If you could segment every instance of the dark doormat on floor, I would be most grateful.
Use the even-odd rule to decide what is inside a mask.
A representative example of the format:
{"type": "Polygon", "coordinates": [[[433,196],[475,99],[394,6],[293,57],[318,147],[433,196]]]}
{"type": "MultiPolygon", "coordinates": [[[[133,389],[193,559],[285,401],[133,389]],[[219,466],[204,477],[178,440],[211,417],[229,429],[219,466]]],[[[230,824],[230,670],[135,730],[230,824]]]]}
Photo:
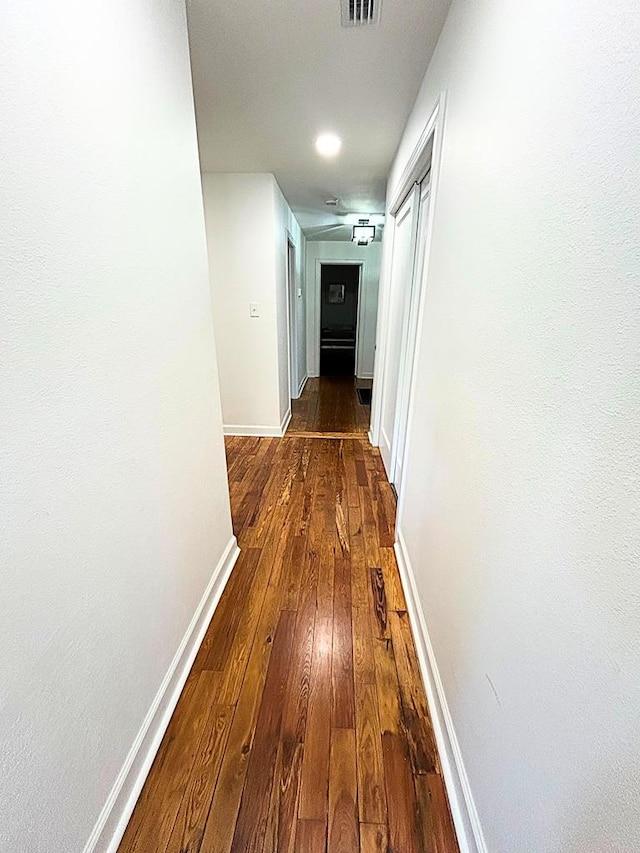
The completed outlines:
{"type": "Polygon", "coordinates": [[[372,388],[358,388],[356,389],[359,400],[362,405],[370,406],[372,397],[372,388]]]}

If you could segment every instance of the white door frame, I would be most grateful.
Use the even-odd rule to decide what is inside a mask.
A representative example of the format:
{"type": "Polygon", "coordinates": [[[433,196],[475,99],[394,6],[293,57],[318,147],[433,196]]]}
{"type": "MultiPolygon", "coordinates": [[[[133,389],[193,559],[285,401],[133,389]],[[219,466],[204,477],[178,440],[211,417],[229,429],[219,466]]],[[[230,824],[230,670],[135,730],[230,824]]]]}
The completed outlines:
{"type": "Polygon", "coordinates": [[[404,327],[407,315],[407,298],[410,296],[415,257],[419,210],[419,185],[415,183],[398,208],[392,222],[394,234],[394,251],[391,259],[389,293],[387,308],[387,322],[385,338],[385,349],[386,359],[381,400],[380,451],[389,480],[394,484],[394,439],[396,427],[397,401],[402,359],[404,354],[403,339],[404,327]],[[392,340],[393,333],[400,336],[397,365],[390,359],[393,351],[392,340]],[[393,408],[393,422],[387,431],[385,423],[385,416],[391,404],[393,408]],[[405,281],[399,280],[395,262],[401,265],[406,262],[405,281]],[[404,245],[398,236],[400,227],[408,234],[408,244],[404,245]],[[393,391],[389,380],[395,380],[395,387],[393,391]],[[401,245],[405,247],[401,257],[399,253],[401,245]],[[405,289],[407,280],[410,286],[405,289]]]}
{"type": "Polygon", "coordinates": [[[424,224],[428,225],[430,194],[430,180],[427,174],[420,185],[415,185],[417,204],[410,285],[405,306],[402,334],[403,343],[400,358],[393,435],[391,445],[390,479],[399,495],[403,489],[399,473],[399,459],[405,460],[407,427],[414,356],[417,344],[418,320],[418,308],[422,301],[422,291],[424,280],[422,274],[425,258],[425,247],[420,245],[420,237],[427,232],[423,229],[424,224]]]}
{"type": "Polygon", "coordinates": [[[297,379],[297,340],[298,336],[296,304],[296,286],[295,267],[296,247],[291,235],[287,229],[285,254],[286,264],[287,312],[287,333],[289,392],[289,401],[298,397],[297,379]],[[290,262],[293,255],[293,268],[290,262]]]}
{"type": "Polygon", "coordinates": [[[321,335],[321,276],[322,266],[359,266],[358,292],[357,297],[356,338],[356,343],[354,376],[357,376],[360,356],[360,338],[364,272],[365,261],[361,259],[350,259],[342,260],[333,258],[325,260],[318,258],[316,262],[315,290],[314,295],[315,320],[313,333],[315,337],[314,348],[316,355],[317,375],[320,375],[321,335]]]}
{"type": "MultiPolygon", "coordinates": [[[[435,205],[439,180],[445,112],[445,92],[440,92],[431,114],[417,142],[398,183],[398,187],[388,203],[388,216],[394,217],[415,183],[420,183],[430,168],[430,214],[425,243],[423,276],[427,275],[429,263],[435,205]]],[[[376,335],[376,352],[372,398],[371,423],[369,438],[372,445],[379,446],[382,414],[382,404],[387,354],[388,321],[393,250],[393,233],[396,228],[386,227],[384,231],[383,261],[381,273],[379,306],[376,335]]],[[[407,421],[407,433],[411,427],[411,406],[409,403],[409,417],[407,421]]],[[[413,381],[409,391],[411,399],[413,393],[413,381]]],[[[418,315],[423,309],[421,304],[418,308],[418,315]]],[[[401,509],[399,501],[398,516],[401,509]]]]}

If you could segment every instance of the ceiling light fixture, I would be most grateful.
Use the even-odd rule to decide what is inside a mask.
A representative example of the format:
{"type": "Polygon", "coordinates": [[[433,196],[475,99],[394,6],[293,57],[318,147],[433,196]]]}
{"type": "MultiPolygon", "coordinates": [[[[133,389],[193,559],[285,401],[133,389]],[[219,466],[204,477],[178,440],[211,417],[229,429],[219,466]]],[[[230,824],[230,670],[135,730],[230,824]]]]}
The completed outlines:
{"type": "Polygon", "coordinates": [[[323,133],[317,137],[315,145],[317,151],[321,156],[329,158],[334,157],[339,153],[342,143],[340,138],[336,135],[332,133],[323,133]]]}
{"type": "Polygon", "coordinates": [[[354,225],[352,231],[352,241],[360,246],[368,246],[375,238],[375,225],[369,225],[369,219],[360,219],[358,225],[354,225]]]}

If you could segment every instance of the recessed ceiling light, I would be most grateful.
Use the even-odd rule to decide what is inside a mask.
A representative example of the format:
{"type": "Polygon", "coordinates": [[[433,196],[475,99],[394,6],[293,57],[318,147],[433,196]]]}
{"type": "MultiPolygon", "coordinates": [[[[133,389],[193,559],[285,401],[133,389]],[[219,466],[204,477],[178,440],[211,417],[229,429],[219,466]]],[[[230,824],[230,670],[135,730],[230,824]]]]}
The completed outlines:
{"type": "Polygon", "coordinates": [[[319,135],[315,144],[317,152],[324,157],[334,157],[339,153],[342,143],[340,138],[336,135],[332,133],[324,133],[319,135]]]}

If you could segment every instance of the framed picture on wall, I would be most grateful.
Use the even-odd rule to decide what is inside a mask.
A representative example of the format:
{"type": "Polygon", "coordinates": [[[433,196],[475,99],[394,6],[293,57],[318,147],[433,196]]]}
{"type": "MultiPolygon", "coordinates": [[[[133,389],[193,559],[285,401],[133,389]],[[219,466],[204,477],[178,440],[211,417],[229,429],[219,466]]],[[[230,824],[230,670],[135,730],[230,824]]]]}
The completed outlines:
{"type": "Polygon", "coordinates": [[[328,302],[331,304],[343,304],[345,301],[345,284],[330,284],[328,290],[328,302]]]}

